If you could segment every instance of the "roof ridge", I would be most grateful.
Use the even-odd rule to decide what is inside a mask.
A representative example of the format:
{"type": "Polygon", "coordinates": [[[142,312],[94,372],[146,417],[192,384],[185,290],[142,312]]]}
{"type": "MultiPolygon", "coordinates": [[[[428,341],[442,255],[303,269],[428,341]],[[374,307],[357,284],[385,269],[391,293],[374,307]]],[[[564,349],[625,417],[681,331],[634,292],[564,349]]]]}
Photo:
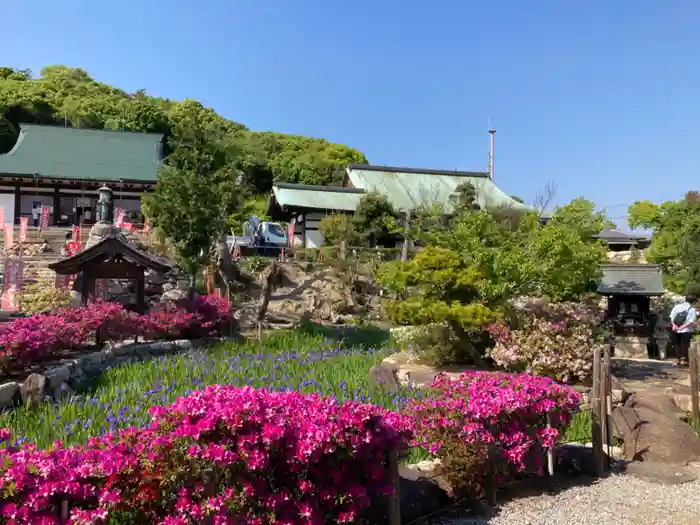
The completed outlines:
{"type": "Polygon", "coordinates": [[[38,128],[58,130],[63,130],[73,132],[83,132],[106,133],[116,133],[128,135],[134,135],[159,136],[164,137],[165,133],[144,131],[122,130],[118,130],[102,128],[103,129],[89,128],[77,128],[70,126],[62,126],[46,124],[28,123],[19,123],[20,133],[25,129],[38,128]]]}
{"type": "Polygon", "coordinates": [[[338,186],[311,185],[283,182],[278,182],[273,184],[273,187],[285,189],[308,191],[333,192],[337,193],[360,194],[366,193],[367,192],[363,189],[338,186]]]}
{"type": "Polygon", "coordinates": [[[350,164],[347,169],[351,170],[380,171],[392,173],[424,174],[431,175],[441,175],[469,177],[489,178],[489,174],[487,172],[475,171],[466,171],[416,168],[389,166],[385,166],[366,164],[350,164]]]}

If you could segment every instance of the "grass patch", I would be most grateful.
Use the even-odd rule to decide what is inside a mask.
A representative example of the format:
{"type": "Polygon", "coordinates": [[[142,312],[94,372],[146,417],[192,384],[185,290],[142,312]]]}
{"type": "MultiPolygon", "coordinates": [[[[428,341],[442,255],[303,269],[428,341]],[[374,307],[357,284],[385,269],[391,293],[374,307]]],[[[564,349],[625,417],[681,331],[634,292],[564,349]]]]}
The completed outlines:
{"type": "Polygon", "coordinates": [[[315,392],[342,400],[353,400],[372,403],[394,409],[400,408],[416,391],[407,390],[394,395],[368,386],[369,369],[391,352],[387,347],[371,348],[359,346],[348,348],[320,334],[304,332],[279,332],[268,335],[263,342],[228,343],[209,349],[126,365],[108,370],[87,390],[56,403],[47,403],[33,410],[22,408],[0,414],[0,426],[12,429],[14,436],[43,448],[58,440],[68,444],[85,443],[88,438],[132,426],[142,426],[151,422],[147,410],[152,406],[170,404],[178,397],[212,384],[248,385],[279,390],[294,390],[308,393],[315,392]]]}
{"type": "Polygon", "coordinates": [[[588,410],[577,412],[574,416],[562,439],[562,442],[567,443],[575,442],[582,443],[590,443],[592,439],[592,412],[588,410]]]}

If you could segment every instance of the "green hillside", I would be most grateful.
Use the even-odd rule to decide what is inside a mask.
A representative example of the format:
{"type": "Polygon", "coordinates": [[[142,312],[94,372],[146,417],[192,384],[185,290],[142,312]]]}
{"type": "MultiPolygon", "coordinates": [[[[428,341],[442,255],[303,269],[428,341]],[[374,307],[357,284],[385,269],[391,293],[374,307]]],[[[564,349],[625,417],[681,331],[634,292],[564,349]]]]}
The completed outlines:
{"type": "MultiPolygon", "coordinates": [[[[23,122],[54,125],[65,125],[83,128],[162,132],[169,136],[172,126],[196,114],[225,132],[241,153],[244,180],[258,192],[267,192],[274,180],[312,184],[331,184],[339,182],[344,167],[351,163],[366,163],[363,153],[347,146],[309,137],[269,132],[253,132],[243,124],[226,119],[194,100],[175,101],[147,95],[144,89],[131,93],[94,80],[85,70],[58,65],[44,68],[36,79],[29,71],[0,67],[0,153],[9,151],[16,140],[19,124],[23,122]]],[[[175,149],[174,140],[168,140],[169,149],[175,149]]]]}

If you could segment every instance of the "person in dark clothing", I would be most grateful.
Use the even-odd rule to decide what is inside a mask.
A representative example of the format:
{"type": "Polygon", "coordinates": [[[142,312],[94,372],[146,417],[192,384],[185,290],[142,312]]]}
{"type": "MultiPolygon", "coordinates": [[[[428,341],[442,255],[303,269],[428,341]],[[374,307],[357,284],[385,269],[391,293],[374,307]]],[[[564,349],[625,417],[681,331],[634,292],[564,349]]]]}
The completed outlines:
{"type": "Polygon", "coordinates": [[[689,294],[682,303],[675,305],[671,312],[670,318],[672,329],[672,339],[677,360],[679,366],[688,363],[689,350],[697,316],[697,312],[694,306],[697,299],[694,295],[689,294]]]}

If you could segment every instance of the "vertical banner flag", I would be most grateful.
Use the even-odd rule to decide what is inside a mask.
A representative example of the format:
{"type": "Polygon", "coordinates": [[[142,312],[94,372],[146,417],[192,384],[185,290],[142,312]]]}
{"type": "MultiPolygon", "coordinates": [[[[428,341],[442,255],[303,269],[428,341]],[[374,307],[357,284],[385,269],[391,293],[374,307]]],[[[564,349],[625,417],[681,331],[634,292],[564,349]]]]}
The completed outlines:
{"type": "Polygon", "coordinates": [[[5,220],[5,216],[4,207],[0,207],[0,228],[3,228],[4,230],[5,220]]]}
{"type": "Polygon", "coordinates": [[[294,242],[295,222],[293,221],[289,223],[288,230],[288,245],[289,249],[294,247],[294,242]]]}
{"type": "Polygon", "coordinates": [[[94,292],[94,301],[106,301],[107,297],[108,281],[107,279],[95,279],[94,292]]]}
{"type": "Polygon", "coordinates": [[[80,242],[80,228],[78,225],[74,225],[72,229],[72,240],[75,242],[80,242]]]}
{"type": "Polygon", "coordinates": [[[50,207],[48,206],[42,206],[41,208],[40,223],[39,225],[40,229],[44,229],[48,228],[49,224],[50,207]]]}
{"type": "Polygon", "coordinates": [[[5,224],[4,229],[4,245],[6,250],[12,248],[14,241],[13,237],[14,231],[13,225],[5,224]]]}
{"type": "Polygon", "coordinates": [[[72,241],[67,243],[66,248],[66,252],[67,256],[72,256],[78,253],[81,249],[81,243],[78,241],[72,241]]]}
{"type": "Polygon", "coordinates": [[[115,218],[114,225],[117,227],[121,228],[123,223],[125,214],[125,210],[122,208],[116,208],[115,213],[115,218]]]}
{"type": "Polygon", "coordinates": [[[22,289],[24,269],[24,262],[20,259],[8,259],[5,261],[4,274],[4,284],[2,296],[2,309],[6,311],[17,311],[19,308],[18,291],[22,289]]]}
{"type": "Polygon", "coordinates": [[[20,218],[19,241],[20,243],[25,242],[27,237],[28,225],[29,217],[25,216],[24,216],[20,218]]]}

